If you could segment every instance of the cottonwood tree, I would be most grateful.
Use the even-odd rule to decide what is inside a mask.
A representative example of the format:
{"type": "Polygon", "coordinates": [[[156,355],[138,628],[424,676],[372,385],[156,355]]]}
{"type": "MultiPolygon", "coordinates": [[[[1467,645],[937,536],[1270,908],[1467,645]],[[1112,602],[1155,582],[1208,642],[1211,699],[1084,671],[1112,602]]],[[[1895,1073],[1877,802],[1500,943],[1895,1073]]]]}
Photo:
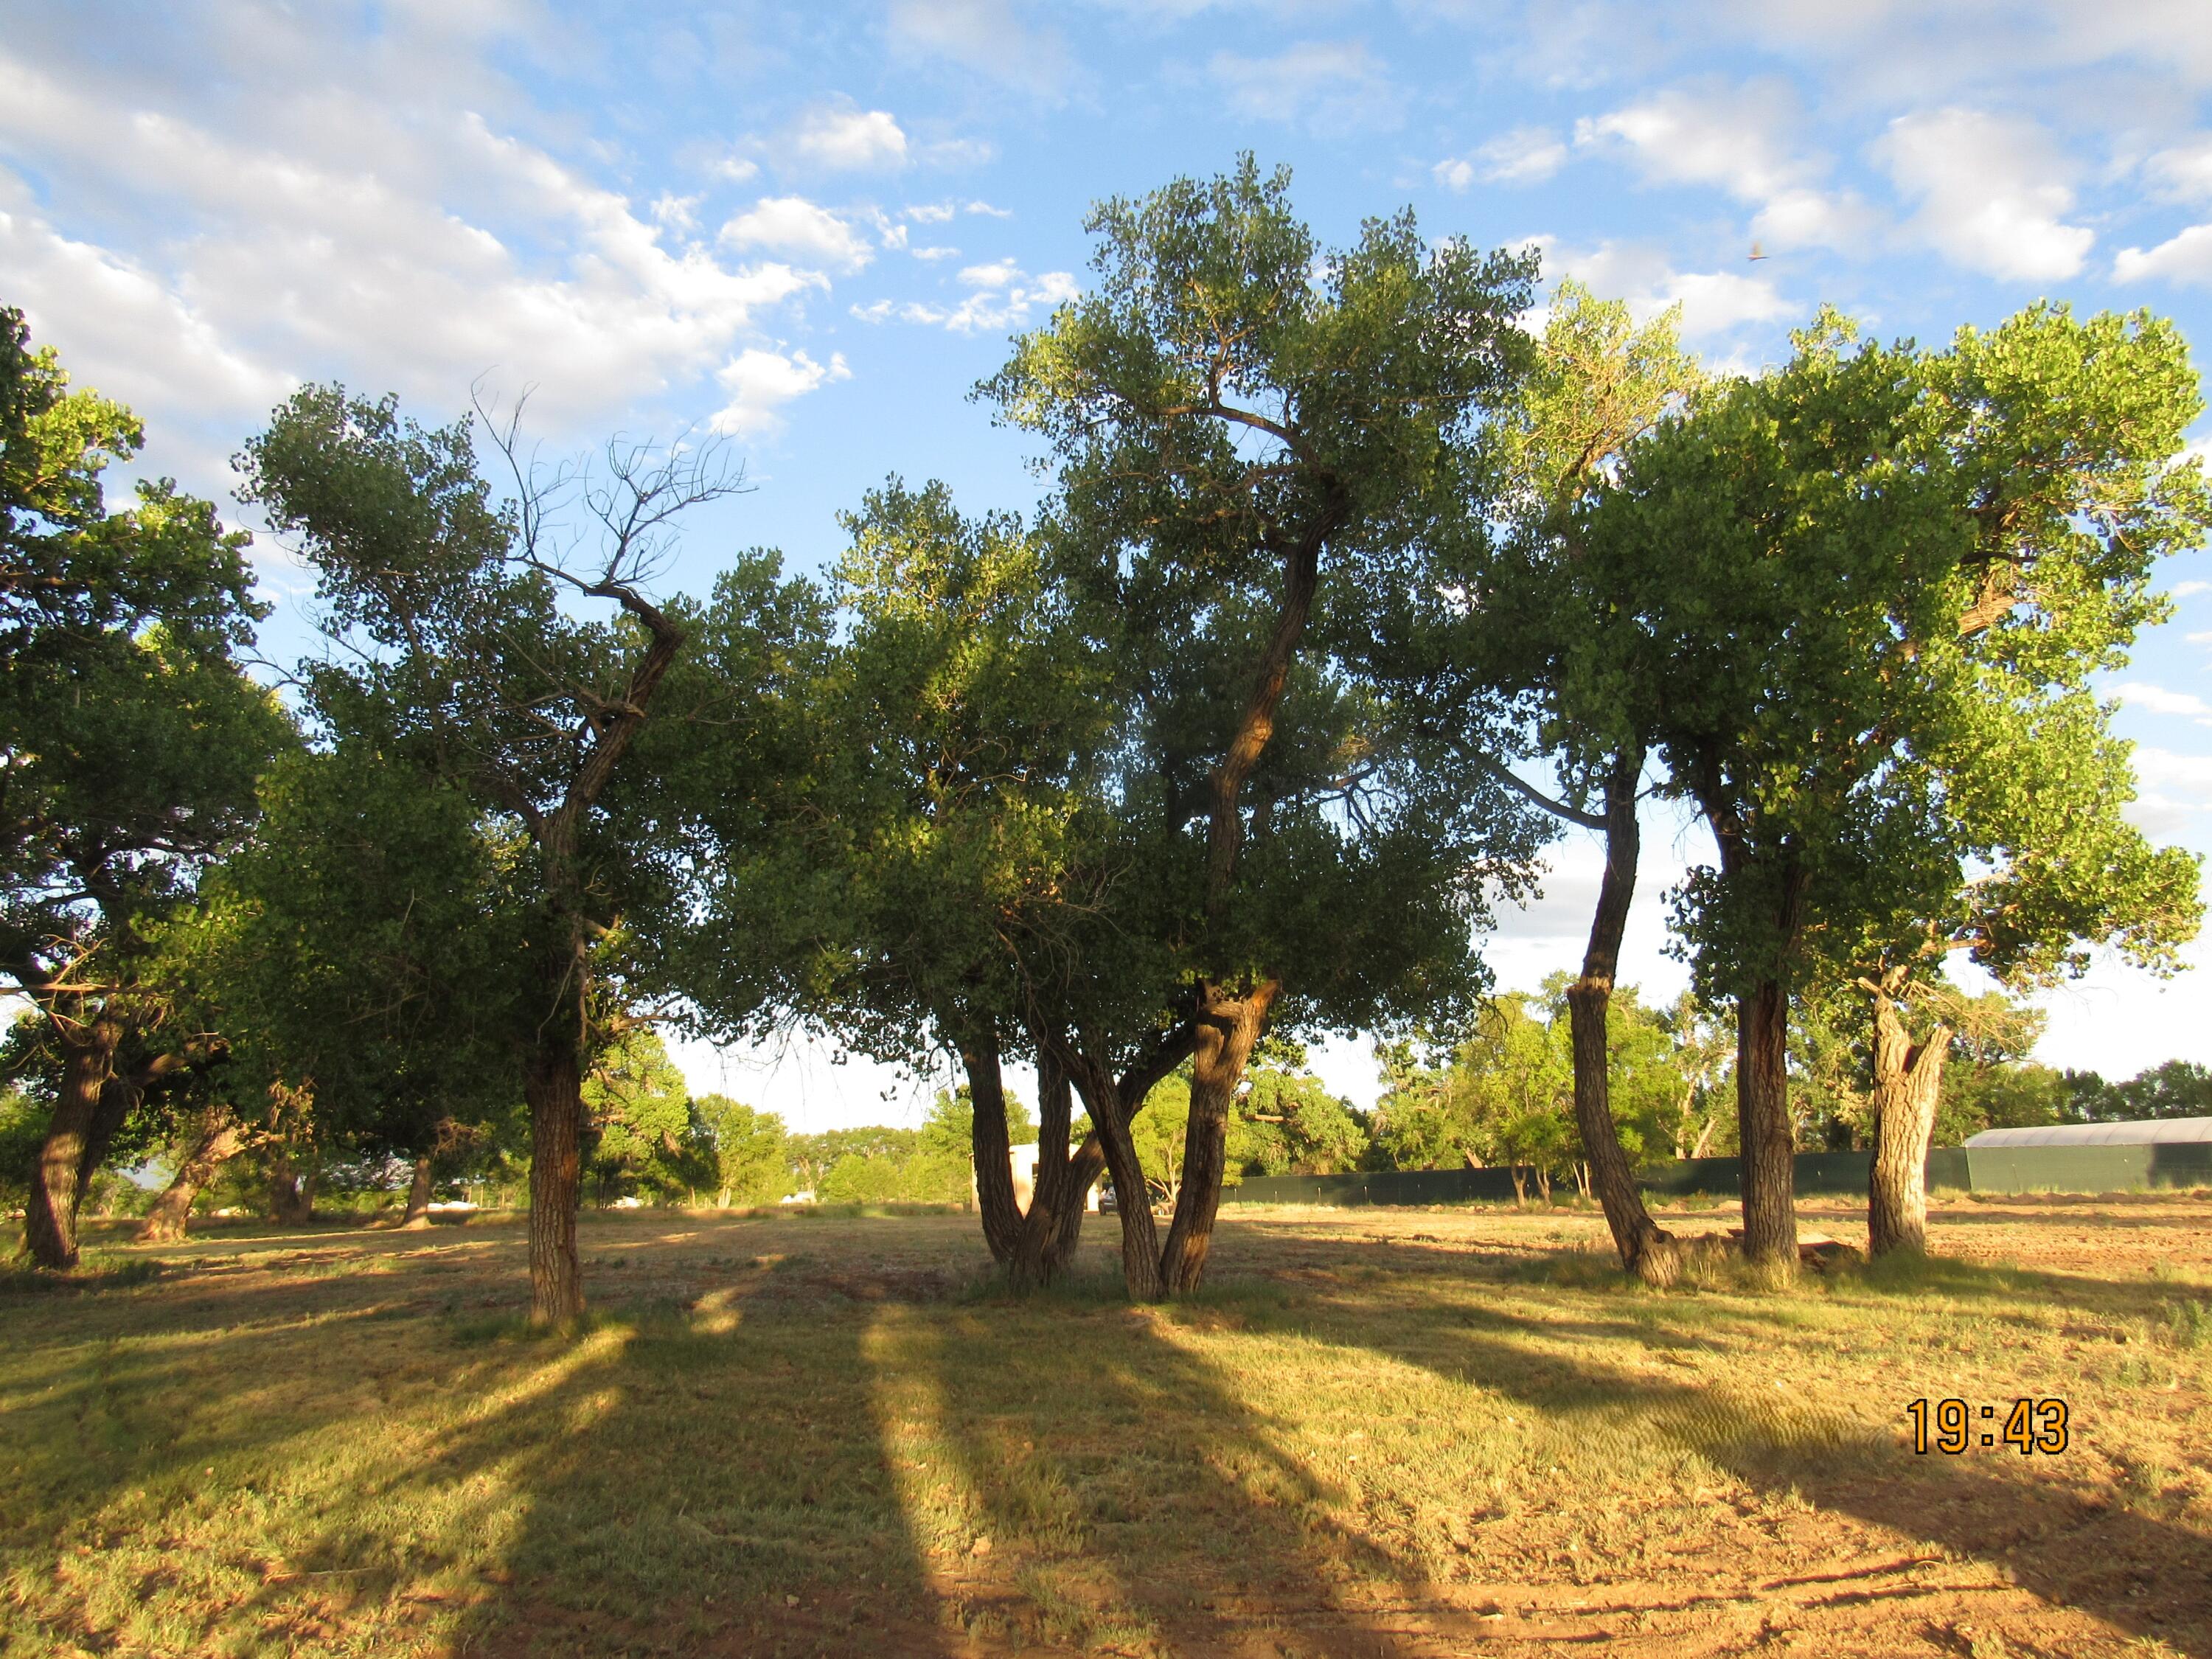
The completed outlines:
{"type": "MultiPolygon", "coordinates": [[[[1625,604],[1677,662],[1661,735],[1674,787],[1696,801],[1717,836],[1718,865],[1692,872],[1679,915],[1706,983],[1736,996],[1747,1251],[1781,1266],[1795,1257],[1785,1060],[1789,1000],[1857,914],[1881,915],[1875,932],[1904,930],[1922,967],[1976,924],[1937,894],[1960,890],[1967,865],[1994,858],[2006,867],[1982,890],[1998,908],[1984,919],[2008,938],[1988,958],[2033,976],[2079,926],[2155,942],[2194,922],[2173,862],[2154,858],[2141,840],[2074,823],[2063,863],[2043,864],[2033,824],[2054,834],[2068,774],[2109,788],[2115,757],[2085,728],[2081,677],[2117,656],[2155,604],[2146,582],[2156,556],[2202,537],[2206,507],[2197,470],[2172,465],[2196,394],[2177,336],[2148,318],[2075,320],[2062,308],[2037,307],[1986,337],[1966,331],[1944,354],[1860,344],[1846,320],[1825,313],[1778,372],[1720,388],[1638,448],[1605,508],[1625,604]]],[[[1926,1126],[1901,1100],[1891,1118],[1924,1155],[1926,1126]]]]}
{"type": "Polygon", "coordinates": [[[1220,1194],[1228,1118],[1249,1055],[1271,1024],[1387,1002],[1425,969],[1451,978],[1419,951],[1439,941],[1412,918],[1423,906],[1421,864],[1463,928],[1480,906],[1468,871],[1492,851],[1516,859],[1522,826],[1488,786],[1462,792],[1451,817],[1436,817],[1404,732],[1372,705],[1340,721],[1316,710],[1305,730],[1339,737],[1330,791],[1313,754],[1278,756],[1297,690],[1349,710],[1370,703],[1331,625],[1347,595],[1406,565],[1439,525],[1480,509],[1471,436],[1522,371],[1526,343],[1510,320],[1528,303],[1531,258],[1424,242],[1410,215],[1366,222],[1356,244],[1326,256],[1289,206],[1287,173],[1262,177],[1249,155],[1232,173],[1093,210],[1093,288],[1018,343],[1009,363],[981,389],[1006,422],[1046,440],[1057,475],[1048,533],[1056,574],[1126,707],[1116,785],[1151,915],[1145,936],[1164,945],[1169,979],[1139,978],[1108,993],[1153,1019],[1100,1020],[1097,994],[1111,953],[1077,971],[1036,976],[1038,1039],[1082,1090],[1118,1191],[1130,1288],[1139,1296],[1191,1289],[1202,1277],[1220,1194]],[[1193,1076],[1183,1172],[1168,1235],[1148,1263],[1152,1224],[1127,1125],[1152,1085],[1188,1054],[1193,1076]],[[1300,982],[1316,958],[1290,945],[1336,899],[1393,880],[1410,942],[1387,945],[1351,927],[1328,972],[1300,982]]]}
{"type": "Polygon", "coordinates": [[[100,481],[106,465],[138,453],[143,428],[127,410],[90,392],[72,392],[52,350],[31,351],[21,313],[0,310],[0,977],[40,1012],[59,1057],[50,1116],[25,1210],[25,1251],[40,1266],[63,1269],[76,1261],[76,1219],[87,1185],[117,1132],[143,1097],[220,1055],[209,1033],[186,1029],[146,977],[150,929],[188,898],[198,866],[234,842],[252,815],[254,777],[290,736],[284,716],[238,663],[263,608],[251,598],[244,534],[224,530],[210,504],[180,495],[169,481],[139,484],[134,506],[110,512],[100,481]]]}
{"type": "Polygon", "coordinates": [[[1594,513],[1632,449],[1678,409],[1702,380],[1695,361],[1679,347],[1676,310],[1638,326],[1623,303],[1601,301],[1571,281],[1559,283],[1529,370],[1486,435],[1496,479],[1497,506],[1439,544],[1419,580],[1376,592],[1373,660],[1405,700],[1468,757],[1547,813],[1600,836],[1606,857],[1581,973],[1565,994],[1572,1036],[1576,1133],[1584,1156],[1577,1164],[1600,1199],[1623,1265],[1654,1284],[1670,1283],[1678,1268],[1675,1248],[1644,1206],[1610,1101],[1611,998],[1638,872],[1645,769],[1673,667],[1621,603],[1606,560],[1588,544],[1605,524],[1594,513]],[[1537,788],[1522,775],[1528,764],[1547,765],[1560,780],[1555,793],[1537,788]]]}
{"type": "Polygon", "coordinates": [[[1825,313],[1778,371],[1697,393],[1685,418],[1658,425],[1626,455],[1618,481],[1595,502],[1588,538],[1592,580],[1607,590],[1653,660],[1668,665],[1650,727],[1673,792],[1693,800],[1716,838],[1717,865],[1694,869],[1680,894],[1676,921],[1707,994],[1733,1000],[1737,1015],[1736,1082],[1747,1255],[1785,1273],[1796,1262],[1793,1132],[1785,1066],[1790,994],[1806,975],[1807,901],[1853,804],[1902,742],[1927,729],[1936,712],[1927,679],[1913,668],[1918,641],[1948,623],[1961,547],[1935,478],[1897,459],[1898,442],[1919,393],[1912,351],[1855,346],[1849,324],[1825,313]]]}
{"type": "MultiPolygon", "coordinates": [[[[850,539],[818,601],[792,599],[785,703],[714,727],[684,764],[685,793],[709,878],[688,984],[707,1018],[727,1028],[763,1008],[792,1012],[854,1051],[922,1069],[949,1051],[963,1066],[982,1233],[994,1257],[1019,1286],[1049,1281],[1071,1257],[1102,1155],[1095,1144],[1070,1146],[1070,1089],[1049,1053],[1041,1055],[1040,1175],[1026,1211],[1014,1200],[1003,1065],[1026,1048],[1019,985],[1021,951],[1051,936],[1067,906],[1068,847],[1081,818],[1100,813],[1097,756],[1112,709],[1080,641],[1066,635],[1034,541],[1011,515],[963,516],[941,484],[911,490],[894,478],[842,520],[850,539]],[[712,954],[712,941],[735,934],[753,946],[744,965],[712,954]],[[746,757],[765,745],[786,756],[768,768],[746,757]]],[[[757,671],[726,662],[720,644],[703,641],[698,672],[732,683],[757,671]]]]}
{"type": "Polygon", "coordinates": [[[514,891],[526,908],[523,945],[508,966],[519,1013],[504,1034],[532,1121],[530,1252],[533,1322],[570,1322],[585,1306],[574,1234],[582,1158],[581,1084],[592,1056],[628,1013],[626,910],[667,876],[648,849],[609,834],[629,775],[623,764],[685,641],[684,625],[647,594],[682,514],[743,487],[711,446],[610,444],[600,469],[542,471],[520,454],[516,424],[477,417],[505,464],[512,499],[501,504],[478,467],[471,421],[432,429],[400,417],[395,399],[362,400],[336,386],[311,386],[289,400],[239,458],[246,491],[316,572],[322,624],[334,650],[301,672],[316,717],[337,735],[359,723],[424,775],[454,788],[515,839],[514,891]]]}
{"type": "Polygon", "coordinates": [[[1852,823],[1856,856],[1812,899],[1826,956],[1863,994],[1872,1018],[1870,1243],[1875,1253],[1924,1249],[1924,1162],[1938,1109],[1944,1061],[1968,1004],[1939,979],[1944,960],[1960,952],[2013,990],[2046,986],[2086,970],[2091,946],[2107,945],[2153,972],[2170,973],[2202,921],[2196,860],[2179,849],[2157,849],[2121,815],[2136,792],[2129,751],[2087,683],[2092,672],[2119,666],[2140,626],[2167,612],[2148,586],[2159,556],[2201,544],[2212,514],[2200,464],[2183,459],[2184,434],[2203,406],[2185,343],[2171,325],[2145,316],[2074,318],[2064,308],[2037,306],[1987,332],[1969,329],[1920,364],[1925,388],[1905,452],[1947,486],[1943,506],[1966,539],[1953,592],[1955,624],[1923,644],[1914,666],[1936,682],[1945,718],[1873,784],[1852,823]]]}

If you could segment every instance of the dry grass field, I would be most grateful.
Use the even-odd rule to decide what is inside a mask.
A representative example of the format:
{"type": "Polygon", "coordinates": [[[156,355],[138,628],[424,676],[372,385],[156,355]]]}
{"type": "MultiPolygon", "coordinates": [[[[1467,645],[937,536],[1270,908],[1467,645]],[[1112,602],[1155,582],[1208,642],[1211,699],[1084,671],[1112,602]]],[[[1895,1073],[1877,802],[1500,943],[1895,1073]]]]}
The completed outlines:
{"type": "MultiPolygon", "coordinates": [[[[1717,1259],[1692,1286],[1659,1295],[1620,1282],[1588,1212],[1230,1210],[1207,1292],[1172,1308],[1127,1306],[1107,1273],[1111,1222],[1092,1224],[1079,1284],[1023,1304],[993,1290],[969,1218],[642,1212],[586,1219],[592,1327],[573,1339],[526,1333],[521,1228],[499,1217],[418,1232],[221,1231],[171,1249],[100,1243],[87,1287],[0,1287],[0,1650],[9,1654],[1155,1654],[1430,1656],[1474,1654],[2212,1655],[2212,1198],[1947,1202],[1936,1213],[1936,1261],[1900,1273],[1843,1269],[1780,1292],[1756,1291],[1717,1259]],[[2066,1399],[2072,1434],[2063,1453],[1914,1454],[1904,1407],[1913,1397],[2066,1399]]],[[[1851,1240],[1850,1212],[1808,1204],[1807,1224],[1851,1240]]],[[[1669,1217],[1680,1232],[1725,1228],[1723,1207],[1669,1217]]]]}

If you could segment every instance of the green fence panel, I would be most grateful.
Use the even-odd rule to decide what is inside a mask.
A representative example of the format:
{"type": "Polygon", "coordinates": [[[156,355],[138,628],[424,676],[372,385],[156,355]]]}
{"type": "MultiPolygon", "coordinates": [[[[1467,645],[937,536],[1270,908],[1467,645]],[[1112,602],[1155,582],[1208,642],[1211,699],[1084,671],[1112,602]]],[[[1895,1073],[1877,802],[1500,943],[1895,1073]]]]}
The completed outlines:
{"type": "MultiPolygon", "coordinates": [[[[1931,1150],[1925,1168],[1929,1191],[2102,1193],[2156,1187],[2212,1187],[2212,1142],[2154,1146],[2056,1146],[1931,1150]]],[[[1224,1189],[1223,1201],[1351,1206],[1510,1201],[1516,1195],[1510,1171],[1499,1168],[1250,1178],[1224,1189]]],[[[1658,1198],[1738,1196],[1741,1160],[1733,1158],[1673,1160],[1638,1174],[1639,1185],[1658,1198]]],[[[1799,1153],[1796,1158],[1796,1190],[1800,1196],[1862,1198],[1869,1188],[1871,1156],[1866,1152],[1799,1153]]]]}

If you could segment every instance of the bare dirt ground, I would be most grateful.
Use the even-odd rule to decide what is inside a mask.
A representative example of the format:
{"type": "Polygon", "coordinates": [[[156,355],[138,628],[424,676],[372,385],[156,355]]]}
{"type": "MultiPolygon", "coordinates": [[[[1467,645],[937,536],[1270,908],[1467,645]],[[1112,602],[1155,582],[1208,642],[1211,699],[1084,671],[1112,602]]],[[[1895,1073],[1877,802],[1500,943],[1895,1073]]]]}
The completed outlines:
{"type": "MultiPolygon", "coordinates": [[[[498,1217],[420,1232],[237,1230],[155,1250],[106,1245],[88,1288],[0,1291],[0,1650],[14,1653],[1382,1654],[2102,1655],[2212,1652],[2212,1196],[1948,1201],[1935,1212],[1936,1260],[1911,1270],[1843,1271],[1765,1291],[1718,1261],[1663,1296],[1622,1283],[1591,1212],[1229,1209],[1208,1291],[1166,1309],[1127,1306],[1109,1275],[1110,1218],[1093,1222],[1076,1284],[1024,1304],[993,1288],[971,1218],[635,1212],[586,1218],[592,1328],[568,1340],[528,1335],[520,1228],[498,1217]],[[2068,1403],[2063,1452],[1979,1445],[2021,1397],[2068,1403]],[[1976,1414],[1965,1452],[1915,1454],[1907,1401],[1960,1398],[1976,1414]]],[[[1849,1206],[1806,1204],[1804,1225],[1856,1243],[1864,1229],[1849,1206]]],[[[1667,1213],[1678,1233],[1723,1232],[1735,1218],[1729,1206],[1667,1213]]]]}

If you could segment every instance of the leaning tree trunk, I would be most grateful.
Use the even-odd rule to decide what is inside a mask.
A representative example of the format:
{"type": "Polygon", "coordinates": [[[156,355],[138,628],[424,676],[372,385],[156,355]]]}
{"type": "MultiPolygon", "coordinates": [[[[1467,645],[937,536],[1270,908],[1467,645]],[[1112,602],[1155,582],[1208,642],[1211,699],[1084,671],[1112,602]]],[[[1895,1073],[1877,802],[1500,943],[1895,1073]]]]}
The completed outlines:
{"type": "Polygon", "coordinates": [[[401,1224],[403,1228],[416,1229],[428,1228],[430,1224],[428,1212],[432,1196],[432,1176],[433,1160],[429,1153],[421,1153],[415,1159],[410,1187],[401,1224]]]}
{"type": "Polygon", "coordinates": [[[1182,1169],[1173,1218],[1162,1255],[1161,1279],[1170,1295],[1192,1291],[1201,1283],[1225,1174],[1226,1127],[1250,1056],[1263,1032],[1280,983],[1270,978],[1237,994],[1201,985],[1192,1058],[1193,1079],[1182,1169]]]}
{"type": "Polygon", "coordinates": [[[1744,1254],[1749,1260],[1784,1272],[1794,1270],[1798,1255],[1794,1203],[1794,1133],[1789,1107],[1786,1069],[1787,994],[1779,981],[1765,978],[1738,1000],[1738,1097],[1744,1254]]]}
{"type": "Polygon", "coordinates": [[[64,1049],[64,1072],[56,1105],[31,1175],[25,1212],[24,1251],[38,1266],[58,1271],[75,1267],[78,1260],[77,1219],[85,1189],[105,1140],[100,1133],[103,1098],[110,1084],[115,1053],[122,1036],[122,1023],[103,1011],[72,1030],[53,1023],[64,1049]]]}
{"type": "Polygon", "coordinates": [[[1952,1029],[1940,1020],[1925,1043],[1914,1045],[1895,1001],[1887,994],[1876,994],[1874,1001],[1875,1030],[1872,1103],[1875,1147],[1870,1176],[1869,1216],[1870,1255],[1924,1252],[1926,1239],[1925,1165],[1939,1103],[1941,1081],[1952,1029]]]}
{"type": "Polygon", "coordinates": [[[532,1286],[532,1323],[539,1326],[567,1326],[581,1318],[585,1307],[577,1244],[584,1109],[580,1094],[581,1068],[574,1029],[557,1020],[527,1055],[524,1069],[524,1090],[532,1124],[532,1159],[530,1177],[529,1262],[532,1286]]]}
{"type": "Polygon", "coordinates": [[[1574,1108],[1588,1170],[1588,1183],[1599,1198],[1624,1267],[1650,1285],[1662,1286],[1673,1283],[1680,1271],[1679,1252],[1671,1235],[1654,1224],[1644,1203],[1610,1109],[1607,1032],[1609,1002],[1638,867],[1641,835],[1636,815],[1636,787],[1643,767],[1640,751],[1617,757],[1606,795],[1607,860],[1581,975],[1567,992],[1574,1077],[1574,1108]]]}
{"type": "Polygon", "coordinates": [[[137,1236],[141,1243],[175,1243],[185,1238],[193,1203],[223,1164],[244,1149],[246,1133],[228,1105],[216,1105],[203,1111],[170,1182],[154,1201],[137,1236]]]}
{"type": "Polygon", "coordinates": [[[994,1262],[1010,1263],[1020,1248],[1024,1218],[1014,1189],[1000,1047],[995,1034],[981,1034],[961,1042],[958,1050],[969,1083],[973,1166],[982,1231],[994,1262]]]}
{"type": "Polygon", "coordinates": [[[1072,1091],[1067,1073],[1048,1052],[1039,1055],[1039,1132],[1037,1176],[1014,1251],[1007,1261],[1010,1282],[1021,1290],[1050,1283],[1066,1269],[1079,1241],[1086,1197],[1104,1164],[1103,1145],[1096,1132],[1071,1155],[1067,1144],[1071,1130],[1072,1091]]]}

